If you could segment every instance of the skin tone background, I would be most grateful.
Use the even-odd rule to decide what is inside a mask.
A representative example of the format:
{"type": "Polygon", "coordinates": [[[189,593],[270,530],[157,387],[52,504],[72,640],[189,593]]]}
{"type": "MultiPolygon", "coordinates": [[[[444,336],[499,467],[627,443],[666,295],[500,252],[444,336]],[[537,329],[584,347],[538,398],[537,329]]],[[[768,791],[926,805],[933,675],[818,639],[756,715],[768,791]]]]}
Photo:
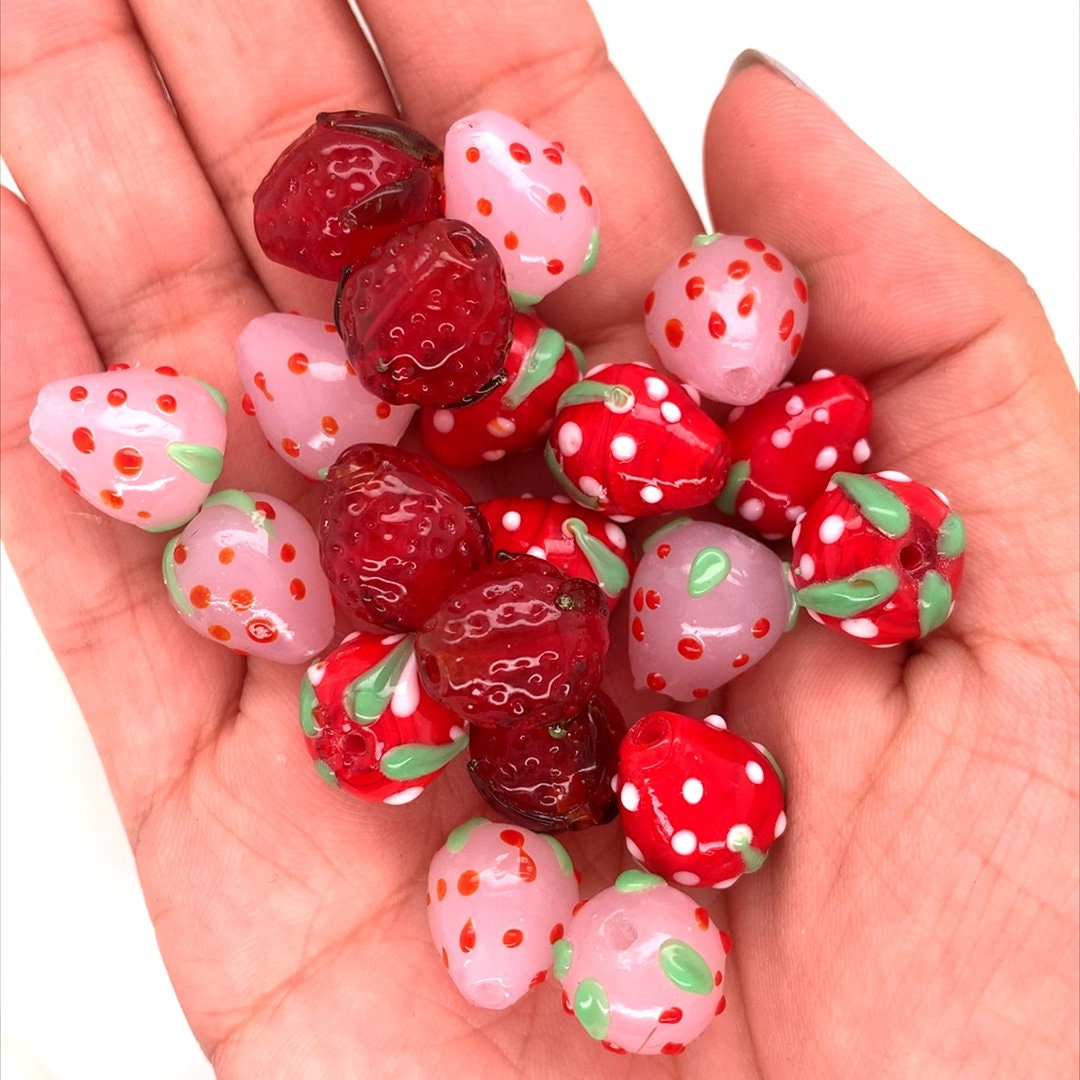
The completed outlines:
{"type": "MultiPolygon", "coordinates": [[[[843,0],[814,5],[783,0],[772,5],[667,2],[662,25],[654,21],[655,5],[623,0],[593,0],[613,59],[653,121],[698,205],[704,205],[699,169],[700,137],[709,108],[731,61],[748,44],[761,48],[787,65],[932,201],[1019,266],[1040,295],[1075,377],[1077,361],[1077,133],[1075,4],[1053,0],[1025,4],[1020,14],[988,19],[983,5],[920,0],[878,15],[876,6],[843,0]]],[[[2,788],[3,1075],[14,1079],[197,1080],[211,1075],[178,1010],[157,955],[124,837],[80,716],[3,561],[1,626],[2,788]]]]}

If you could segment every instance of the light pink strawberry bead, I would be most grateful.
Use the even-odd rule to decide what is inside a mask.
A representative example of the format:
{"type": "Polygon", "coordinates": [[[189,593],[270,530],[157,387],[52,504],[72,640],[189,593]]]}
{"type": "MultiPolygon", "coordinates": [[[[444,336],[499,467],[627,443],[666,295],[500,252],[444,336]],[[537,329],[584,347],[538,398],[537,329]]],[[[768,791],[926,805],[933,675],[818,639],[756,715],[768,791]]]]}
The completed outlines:
{"type": "Polygon", "coordinates": [[[240,653],[289,664],[308,661],[328,647],[334,631],[334,615],[329,586],[320,566],[317,541],[310,523],[285,501],[265,494],[228,489],[213,494],[183,531],[169,542],[163,554],[163,576],[176,612],[197,632],[240,653]]]}
{"type": "Polygon", "coordinates": [[[491,241],[502,259],[512,297],[518,307],[529,307],[573,277],[591,270],[598,252],[598,213],[591,189],[579,167],[568,157],[561,143],[548,141],[514,119],[494,110],[483,110],[456,121],[447,132],[444,150],[444,174],[447,216],[466,221],[491,241]]]}
{"type": "Polygon", "coordinates": [[[660,275],[645,301],[645,326],[648,338],[665,367],[680,379],[693,385],[706,397],[734,405],[746,405],[757,401],[781,381],[799,352],[807,322],[807,287],[801,274],[788,257],[758,238],[718,234],[698,236],[660,275]]]}
{"type": "Polygon", "coordinates": [[[451,831],[444,846],[434,855],[429,866],[427,904],[430,930],[436,947],[458,990],[473,1004],[490,1009],[506,1009],[545,979],[552,962],[551,946],[562,936],[579,899],[578,877],[566,850],[554,837],[474,817],[451,831]]]}
{"type": "Polygon", "coordinates": [[[250,321],[235,342],[235,362],[245,393],[242,404],[245,412],[254,416],[272,448],[293,467],[310,479],[324,479],[330,466],[345,449],[357,443],[370,442],[397,445],[417,408],[411,405],[392,406],[371,394],[350,371],[344,346],[334,324],[292,313],[268,313],[250,321]]]}
{"type": "Polygon", "coordinates": [[[30,442],[60,474],[62,480],[96,509],[109,516],[154,533],[179,528],[195,514],[221,470],[226,439],[225,400],[218,390],[197,380],[178,375],[172,367],[140,368],[124,366],[55,381],[42,388],[30,418],[30,442]]]}

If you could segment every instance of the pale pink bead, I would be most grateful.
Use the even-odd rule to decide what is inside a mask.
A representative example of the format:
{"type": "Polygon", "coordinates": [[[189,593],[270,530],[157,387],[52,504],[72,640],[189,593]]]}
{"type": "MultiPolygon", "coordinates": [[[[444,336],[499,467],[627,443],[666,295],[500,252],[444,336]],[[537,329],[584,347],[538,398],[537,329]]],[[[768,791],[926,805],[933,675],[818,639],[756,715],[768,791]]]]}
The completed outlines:
{"type": "Polygon", "coordinates": [[[612,1051],[646,1054],[677,1054],[704,1031],[713,1017],[725,1008],[723,977],[730,940],[692,898],[654,875],[630,869],[619,876],[614,886],[594,896],[577,910],[563,939],[554,943],[554,971],[564,990],[563,1003],[590,1036],[612,1051]]]}
{"type": "Polygon", "coordinates": [[[120,367],[54,381],[41,390],[30,419],[30,442],[58,470],[64,482],[100,512],[154,533],[179,528],[195,514],[221,470],[226,439],[225,402],[219,391],[197,380],[179,375],[171,367],[147,368],[120,367]]]}
{"type": "Polygon", "coordinates": [[[516,120],[494,110],[483,110],[456,121],[447,132],[444,151],[444,174],[446,194],[446,216],[468,222],[492,242],[502,259],[512,296],[518,307],[532,306],[568,279],[592,269],[598,250],[598,211],[586,178],[560,143],[547,141],[516,120]]]}
{"type": "Polygon", "coordinates": [[[649,537],[630,585],[629,636],[628,650],[634,685],[662,692],[681,701],[698,700],[758,662],[770,650],[795,617],[792,591],[782,562],[768,547],[736,530],[718,523],[680,519],[649,537]]]}
{"type": "Polygon", "coordinates": [[[290,313],[268,313],[250,321],[235,342],[235,363],[245,391],[243,410],[254,415],[272,448],[293,467],[311,479],[324,479],[330,466],[347,447],[363,441],[397,445],[417,408],[411,405],[393,406],[370,394],[348,369],[344,346],[334,324],[290,313]]]}
{"type": "Polygon", "coordinates": [[[705,397],[735,405],[746,405],[758,400],[781,381],[799,352],[807,322],[807,291],[805,281],[787,256],[754,237],[715,234],[698,237],[660,274],[645,301],[647,336],[665,367],[680,379],[696,387],[705,397]]]}
{"type": "Polygon", "coordinates": [[[240,653],[285,663],[302,663],[326,649],[334,633],[334,615],[328,583],[320,567],[317,539],[308,521],[285,501],[265,494],[228,489],[213,494],[184,530],[167,544],[163,557],[163,575],[173,604],[180,616],[197,632],[240,653]]]}
{"type": "Polygon", "coordinates": [[[427,901],[429,924],[434,943],[458,990],[469,1002],[488,1009],[504,1009],[519,1000],[531,987],[544,980],[552,962],[551,946],[563,935],[579,897],[577,875],[565,848],[553,837],[475,817],[453,830],[429,865],[427,901]]]}

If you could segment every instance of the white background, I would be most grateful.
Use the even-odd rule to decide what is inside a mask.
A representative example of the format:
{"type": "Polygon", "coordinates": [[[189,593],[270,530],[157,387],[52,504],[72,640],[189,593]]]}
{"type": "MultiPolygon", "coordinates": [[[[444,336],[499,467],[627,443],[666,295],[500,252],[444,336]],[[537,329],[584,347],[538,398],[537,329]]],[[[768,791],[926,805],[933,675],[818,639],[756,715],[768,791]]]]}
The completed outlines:
{"type": "MultiPolygon", "coordinates": [[[[593,0],[614,60],[658,129],[701,206],[700,135],[711,102],[731,61],[748,45],[772,54],[818,93],[866,140],[946,212],[1016,262],[1041,296],[1075,376],[1078,354],[1077,6],[1074,0],[1039,0],[995,6],[963,0],[910,0],[902,5],[857,0],[773,0],[768,2],[593,0]]],[[[21,596],[5,557],[0,568],[2,692],[2,1069],[6,1080],[197,1080],[211,1074],[183,1020],[157,954],[124,837],[78,710],[21,596]]]]}

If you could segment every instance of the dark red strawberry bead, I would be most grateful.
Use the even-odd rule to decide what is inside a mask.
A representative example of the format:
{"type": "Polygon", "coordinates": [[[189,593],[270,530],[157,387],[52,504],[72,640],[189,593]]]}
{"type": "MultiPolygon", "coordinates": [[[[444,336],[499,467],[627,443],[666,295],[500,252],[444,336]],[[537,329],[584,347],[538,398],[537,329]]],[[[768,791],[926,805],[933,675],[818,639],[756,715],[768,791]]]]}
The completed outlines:
{"type": "Polygon", "coordinates": [[[364,799],[400,804],[413,800],[468,743],[458,719],[424,693],[417,679],[412,636],[357,632],[346,638],[338,647],[307,669],[300,691],[300,717],[307,744],[322,778],[364,799]]]}
{"type": "Polygon", "coordinates": [[[425,449],[432,458],[449,467],[465,468],[480,465],[530,448],[540,442],[552,423],[560,395],[581,378],[582,355],[563,336],[530,313],[516,312],[513,322],[513,339],[506,361],[507,380],[500,389],[467,406],[450,409],[424,408],[420,414],[420,431],[425,449]]]}
{"type": "Polygon", "coordinates": [[[618,749],[626,727],[617,706],[602,692],[598,692],[581,711],[567,721],[545,728],[527,722],[506,727],[470,726],[468,771],[475,786],[494,809],[507,820],[534,831],[549,832],[580,829],[609,822],[619,813],[613,782],[618,766],[618,749]]]}
{"type": "Polygon", "coordinates": [[[491,529],[493,551],[515,554],[527,554],[546,559],[569,576],[593,580],[599,585],[613,608],[627,587],[634,569],[634,562],[627,537],[619,525],[600,514],[573,503],[565,496],[550,498],[525,496],[487,500],[478,504],[491,529]]]}
{"type": "Polygon", "coordinates": [[[632,726],[621,743],[618,777],[620,814],[629,851],[648,870],[678,885],[728,887],[744,873],[759,870],[770,847],[786,828],[783,782],[777,765],[765,748],[727,730],[723,720],[716,714],[701,720],[665,710],[645,715],[632,726]]]}
{"type": "Polygon", "coordinates": [[[549,562],[527,555],[503,557],[457,581],[453,591],[417,635],[416,648],[421,681],[429,693],[463,720],[479,725],[507,725],[525,722],[541,728],[567,721],[580,711],[598,689],[609,641],[608,606],[603,593],[593,581],[569,577],[549,562]]]}
{"type": "Polygon", "coordinates": [[[659,371],[639,362],[594,367],[580,383],[566,391],[560,399],[554,426],[549,434],[545,454],[549,467],[568,495],[580,504],[616,517],[639,517],[702,506],[716,497],[724,486],[730,464],[728,436],[698,405],[696,390],[692,392],[659,371]]]}
{"type": "Polygon", "coordinates": [[[465,222],[442,218],[403,228],[342,276],[334,315],[349,358],[366,389],[389,403],[440,407],[467,404],[496,389],[505,379],[505,362],[512,339],[513,308],[500,258],[490,242],[465,222]]]}
{"type": "Polygon", "coordinates": [[[442,153],[438,147],[397,118],[357,111],[319,113],[314,124],[285,149],[257,188],[254,198],[254,223],[257,240],[268,258],[310,275],[337,281],[346,267],[366,257],[371,249],[408,224],[432,219],[440,213],[443,197],[442,153]]]}
{"type": "Polygon", "coordinates": [[[771,391],[754,404],[733,408],[724,426],[731,443],[732,465],[725,488],[717,502],[718,507],[767,540],[789,537],[796,521],[825,488],[834,471],[858,472],[871,453],[867,442],[872,412],[870,397],[863,384],[853,377],[821,370],[808,382],[771,391]]]}
{"type": "Polygon", "coordinates": [[[488,525],[469,494],[440,468],[419,455],[383,444],[358,444],[343,452],[326,477],[318,527],[321,561],[336,599],[356,620],[393,630],[417,630],[435,610],[462,575],[488,561],[491,552],[488,525]]]}
{"type": "Polygon", "coordinates": [[[794,530],[791,570],[796,602],[821,624],[876,646],[889,646],[921,637],[940,626],[951,613],[962,572],[965,535],[963,522],[940,493],[896,471],[865,475],[836,472],[825,493],[812,504],[794,530]]]}

